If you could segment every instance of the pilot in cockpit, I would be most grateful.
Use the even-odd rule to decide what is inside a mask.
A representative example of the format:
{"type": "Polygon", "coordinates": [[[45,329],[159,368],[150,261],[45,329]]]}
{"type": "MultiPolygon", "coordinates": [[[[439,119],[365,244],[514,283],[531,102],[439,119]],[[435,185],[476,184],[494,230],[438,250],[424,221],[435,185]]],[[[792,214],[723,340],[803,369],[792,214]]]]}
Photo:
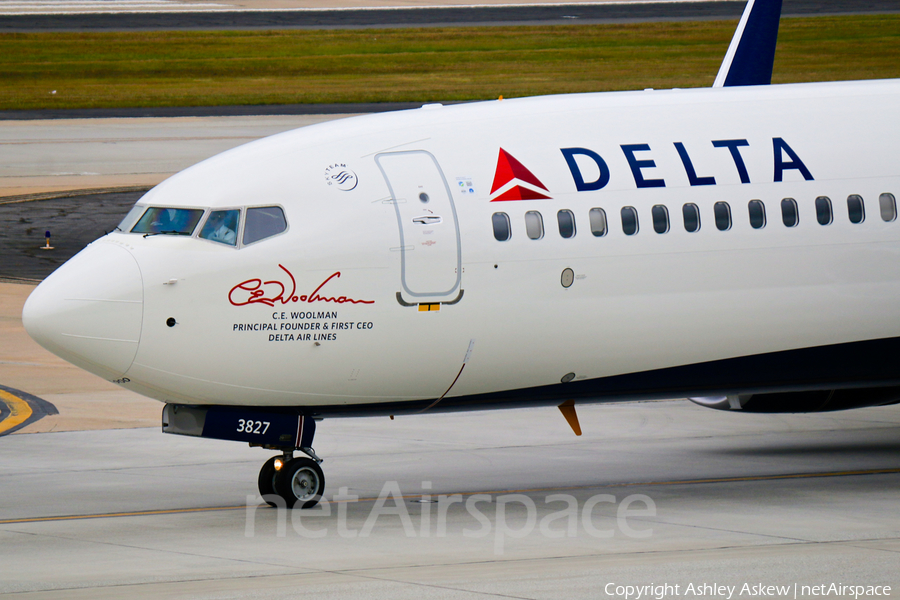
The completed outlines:
{"type": "Polygon", "coordinates": [[[170,208],[166,209],[159,209],[156,215],[156,219],[152,222],[153,232],[166,232],[174,230],[173,223],[173,217],[178,211],[170,208]]]}
{"type": "Polygon", "coordinates": [[[235,245],[236,241],[236,237],[237,223],[239,211],[235,210],[230,210],[226,211],[212,211],[201,233],[200,237],[229,245],[235,245]]]}
{"type": "Polygon", "coordinates": [[[186,210],[167,209],[163,211],[164,215],[161,215],[160,220],[167,220],[169,224],[161,229],[163,231],[173,231],[183,235],[190,235],[196,223],[196,218],[191,223],[192,211],[186,210]]]}

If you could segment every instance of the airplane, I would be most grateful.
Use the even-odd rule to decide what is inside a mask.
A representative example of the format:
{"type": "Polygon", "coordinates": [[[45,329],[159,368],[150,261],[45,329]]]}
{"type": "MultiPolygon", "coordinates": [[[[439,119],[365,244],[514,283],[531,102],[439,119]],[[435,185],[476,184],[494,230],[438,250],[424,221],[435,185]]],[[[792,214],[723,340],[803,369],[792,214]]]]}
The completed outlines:
{"type": "Polygon", "coordinates": [[[163,402],[163,432],[243,442],[279,452],[262,465],[258,492],[272,506],[311,507],[324,494],[325,480],[313,443],[317,422],[329,418],[556,405],[578,435],[577,404],[686,397],[705,407],[742,412],[814,412],[900,403],[900,318],[900,225],[896,198],[900,191],[900,80],[770,85],[781,0],[750,0],[712,88],[576,94],[491,101],[363,116],[306,127],[240,146],[178,173],[144,194],[114,232],[92,243],[37,286],[22,310],[25,329],[43,348],[122,387],[163,402]]]}

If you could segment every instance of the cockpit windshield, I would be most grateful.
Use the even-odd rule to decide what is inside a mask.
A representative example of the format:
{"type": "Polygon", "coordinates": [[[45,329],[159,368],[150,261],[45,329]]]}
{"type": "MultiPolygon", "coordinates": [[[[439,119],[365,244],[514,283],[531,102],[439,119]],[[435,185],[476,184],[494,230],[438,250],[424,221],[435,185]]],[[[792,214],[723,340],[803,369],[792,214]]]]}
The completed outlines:
{"type": "Polygon", "coordinates": [[[197,208],[148,207],[142,204],[136,204],[120,223],[117,230],[137,234],[141,234],[145,237],[163,234],[189,236],[222,244],[237,248],[249,245],[284,233],[289,228],[283,208],[278,205],[241,207],[216,210],[197,208]]]}
{"type": "Polygon", "coordinates": [[[204,211],[200,209],[189,209],[171,208],[149,207],[131,230],[132,233],[156,234],[169,234],[190,236],[193,232],[202,216],[204,211]]]}
{"type": "Polygon", "coordinates": [[[200,238],[209,240],[233,246],[237,244],[237,233],[240,214],[240,210],[236,209],[227,210],[211,211],[199,235],[200,238]]]}
{"type": "Polygon", "coordinates": [[[246,210],[246,217],[242,242],[244,246],[273,236],[283,232],[288,228],[283,209],[277,206],[270,206],[268,207],[251,207],[246,210]]]}

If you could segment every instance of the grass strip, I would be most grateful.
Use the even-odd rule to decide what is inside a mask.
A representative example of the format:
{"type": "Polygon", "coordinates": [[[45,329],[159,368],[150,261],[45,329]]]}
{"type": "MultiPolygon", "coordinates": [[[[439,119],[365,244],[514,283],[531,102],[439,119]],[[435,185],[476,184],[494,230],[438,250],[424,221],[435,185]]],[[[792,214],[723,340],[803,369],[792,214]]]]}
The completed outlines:
{"type": "MultiPolygon", "coordinates": [[[[307,30],[219,32],[137,32],[0,34],[0,109],[107,108],[317,103],[469,100],[563,93],[652,88],[711,86],[737,22],[733,21],[705,21],[602,25],[395,29],[385,30],[307,30]]],[[[781,24],[773,79],[775,83],[900,77],[900,15],[850,16],[784,19],[781,24]]]]}

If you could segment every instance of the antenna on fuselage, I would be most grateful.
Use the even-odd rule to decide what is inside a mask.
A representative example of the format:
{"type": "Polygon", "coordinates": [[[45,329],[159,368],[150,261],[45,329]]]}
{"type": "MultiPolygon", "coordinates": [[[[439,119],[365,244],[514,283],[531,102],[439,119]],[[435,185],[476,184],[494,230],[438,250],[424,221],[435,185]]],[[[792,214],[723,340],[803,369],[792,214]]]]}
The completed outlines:
{"type": "Polygon", "coordinates": [[[716,78],[713,87],[747,86],[752,85],[767,85],[771,84],[776,44],[782,5],[782,0],[748,0],[746,7],[716,78]]]}

